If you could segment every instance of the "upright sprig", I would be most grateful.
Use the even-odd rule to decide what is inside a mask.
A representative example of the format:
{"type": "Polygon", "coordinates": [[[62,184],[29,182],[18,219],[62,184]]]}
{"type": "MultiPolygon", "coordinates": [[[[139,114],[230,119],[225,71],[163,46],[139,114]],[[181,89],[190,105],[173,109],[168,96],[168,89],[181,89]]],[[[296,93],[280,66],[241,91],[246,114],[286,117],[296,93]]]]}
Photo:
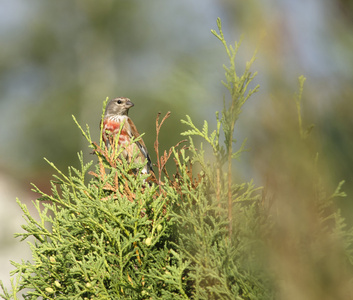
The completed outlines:
{"type": "MultiPolygon", "coordinates": [[[[223,85],[228,89],[232,100],[228,103],[223,98],[223,108],[220,116],[219,112],[216,112],[217,128],[209,136],[208,124],[205,120],[202,130],[199,130],[192,122],[188,115],[186,120],[181,121],[192,128],[181,134],[190,136],[197,135],[202,137],[211,145],[216,161],[216,180],[212,179],[211,182],[216,193],[217,201],[220,203],[223,191],[226,191],[227,195],[229,227],[229,231],[231,236],[232,220],[232,204],[233,200],[232,183],[232,160],[240,155],[244,150],[245,141],[243,142],[236,152],[232,145],[237,141],[234,137],[235,124],[241,112],[243,106],[250,96],[259,90],[259,84],[250,90],[249,85],[257,74],[257,72],[251,74],[250,69],[256,58],[255,53],[247,63],[243,74],[239,76],[236,68],[235,59],[241,43],[235,42],[234,46],[227,44],[223,32],[220,18],[217,18],[218,34],[216,30],[210,30],[222,43],[229,59],[229,66],[223,65],[226,81],[222,81],[223,85]],[[224,146],[220,140],[221,128],[224,135],[224,146]],[[225,180],[223,174],[223,170],[225,163],[227,171],[225,180]],[[224,179],[226,182],[224,186],[224,179]]],[[[201,166],[206,164],[200,159],[201,166]]],[[[214,177],[213,172],[209,177],[214,177]]],[[[195,155],[194,157],[204,157],[195,155]]],[[[191,146],[191,150],[195,149],[191,146]]]]}
{"type": "Polygon", "coordinates": [[[218,17],[217,22],[219,33],[214,30],[210,30],[222,43],[225,49],[229,59],[230,65],[229,67],[223,65],[225,72],[226,82],[222,81],[223,85],[227,88],[231,96],[231,101],[228,106],[224,100],[221,122],[225,138],[225,142],[228,167],[228,214],[230,225],[229,227],[231,235],[232,207],[232,192],[231,188],[232,184],[232,158],[236,156],[233,153],[233,142],[237,142],[234,138],[234,132],[235,124],[241,112],[242,107],[252,94],[256,92],[259,88],[259,84],[248,91],[248,86],[257,74],[256,71],[253,75],[250,71],[250,68],[256,58],[255,53],[249,62],[246,63],[246,67],[244,73],[240,77],[237,75],[235,63],[235,58],[241,43],[235,42],[234,48],[231,44],[228,46],[223,34],[221,21],[218,17]]]}
{"type": "Polygon", "coordinates": [[[313,124],[309,125],[306,129],[303,128],[302,115],[302,96],[304,88],[304,84],[306,80],[306,79],[302,74],[298,79],[299,90],[298,93],[295,93],[294,97],[296,105],[297,110],[298,120],[299,131],[301,139],[306,139],[309,135],[314,126],[313,124]]]}

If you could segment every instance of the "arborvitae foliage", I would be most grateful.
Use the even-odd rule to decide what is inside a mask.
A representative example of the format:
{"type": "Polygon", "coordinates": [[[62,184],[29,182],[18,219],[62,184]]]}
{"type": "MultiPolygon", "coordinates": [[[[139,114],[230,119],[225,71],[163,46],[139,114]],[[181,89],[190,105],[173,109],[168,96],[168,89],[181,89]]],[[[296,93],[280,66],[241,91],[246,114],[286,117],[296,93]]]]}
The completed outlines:
{"type": "MultiPolygon", "coordinates": [[[[239,44],[228,46],[223,35],[220,20],[217,20],[219,32],[211,31],[224,44],[231,66],[225,66],[226,78],[224,84],[229,91],[231,99],[229,103],[225,101],[222,113],[216,113],[217,128],[210,133],[206,120],[201,130],[197,128],[188,115],[182,122],[190,128],[181,134],[188,137],[188,144],[180,143],[167,151],[160,152],[159,133],[169,113],[160,122],[158,114],[156,122],[157,139],[154,146],[157,156],[154,175],[141,174],[142,165],[129,163],[119,156],[121,151],[113,142],[108,150],[100,138],[99,143],[92,141],[88,126],[85,130],[75,121],[97,157],[97,162],[85,163],[81,152],[78,156],[82,168],[69,167],[66,175],[49,162],[57,172],[52,181],[52,194],[47,194],[34,187],[41,196],[34,204],[39,214],[39,221],[33,218],[25,205],[18,201],[27,219],[27,224],[23,226],[25,233],[17,234],[23,240],[31,236],[35,242],[29,243],[33,254],[33,262],[12,263],[16,268],[13,272],[12,291],[3,290],[3,299],[18,299],[18,294],[22,293],[25,299],[247,299],[273,299],[281,286],[280,269],[267,262],[273,261],[270,244],[275,242],[279,228],[276,215],[271,208],[273,203],[251,182],[236,182],[232,175],[232,160],[239,157],[244,148],[244,143],[238,146],[234,137],[235,125],[244,103],[259,88],[249,89],[249,85],[256,74],[251,74],[250,69],[255,57],[248,62],[242,75],[236,75],[235,59],[239,44]],[[203,144],[196,148],[193,138],[196,134],[202,138],[213,155],[206,157],[203,144]],[[167,173],[166,164],[170,159],[175,162],[176,170],[174,174],[167,173]]],[[[341,184],[331,198],[327,197],[315,183],[316,198],[315,204],[320,224],[316,232],[328,232],[330,236],[344,240],[342,249],[351,265],[352,261],[352,233],[344,229],[344,221],[332,207],[332,198],[343,195],[340,191],[341,184]]],[[[309,131],[303,131],[300,111],[301,93],[296,97],[301,138],[307,138],[309,131]]],[[[291,240],[291,247],[302,247],[303,241],[291,240]]],[[[321,245],[319,238],[310,242],[312,247],[321,245]]]]}

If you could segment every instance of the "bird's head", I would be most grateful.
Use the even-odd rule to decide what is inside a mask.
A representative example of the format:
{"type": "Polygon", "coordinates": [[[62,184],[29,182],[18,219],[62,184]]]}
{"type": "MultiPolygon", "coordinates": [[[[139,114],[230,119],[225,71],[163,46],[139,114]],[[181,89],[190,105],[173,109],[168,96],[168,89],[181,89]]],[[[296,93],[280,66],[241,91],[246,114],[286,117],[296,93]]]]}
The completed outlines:
{"type": "Polygon", "coordinates": [[[117,115],[122,115],[120,116],[126,115],[127,117],[128,113],[128,110],[135,105],[129,100],[131,99],[123,97],[119,97],[114,99],[113,99],[107,104],[105,112],[105,117],[117,115]]]}

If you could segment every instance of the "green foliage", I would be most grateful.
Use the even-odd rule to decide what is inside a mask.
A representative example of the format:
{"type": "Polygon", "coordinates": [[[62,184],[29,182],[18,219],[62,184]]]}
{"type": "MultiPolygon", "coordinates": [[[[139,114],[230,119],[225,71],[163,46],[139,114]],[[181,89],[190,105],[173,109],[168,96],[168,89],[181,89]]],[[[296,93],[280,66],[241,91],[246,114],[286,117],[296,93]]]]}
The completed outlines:
{"type": "MultiPolygon", "coordinates": [[[[337,261],[349,269],[353,262],[353,232],[346,229],[344,220],[333,205],[334,198],[346,196],[341,190],[342,181],[331,196],[327,196],[319,175],[305,177],[304,184],[310,186],[308,200],[303,207],[311,209],[310,228],[298,223],[288,224],[282,220],[287,217],[282,205],[293,196],[283,193],[274,201],[252,182],[236,182],[232,175],[232,160],[239,157],[244,150],[244,142],[234,152],[234,129],[243,105],[258,88],[248,89],[256,73],[251,75],[250,69],[255,57],[248,62],[243,75],[238,76],[235,67],[235,59],[239,44],[228,47],[222,32],[221,21],[217,19],[219,33],[211,31],[222,42],[229,57],[230,67],[225,67],[226,86],[231,97],[229,104],[224,100],[223,110],[216,114],[216,129],[210,132],[208,122],[204,121],[202,129],[197,128],[189,115],[181,122],[190,128],[181,134],[188,137],[188,147],[175,146],[160,153],[158,137],[163,123],[169,116],[169,112],[160,123],[157,115],[155,150],[157,157],[155,174],[141,174],[142,164],[127,161],[120,156],[122,150],[113,140],[108,150],[100,138],[99,145],[92,140],[88,126],[84,129],[74,120],[96,155],[98,161],[85,163],[81,152],[78,156],[81,168],[68,167],[67,175],[48,161],[57,173],[51,183],[51,194],[44,193],[34,185],[34,190],[41,195],[34,203],[39,215],[38,221],[32,217],[26,206],[18,201],[28,223],[22,227],[26,232],[16,235],[23,240],[31,236],[35,241],[29,243],[33,254],[33,262],[12,263],[16,268],[12,273],[12,292],[3,287],[3,299],[18,299],[18,293],[22,292],[24,299],[272,299],[284,292],[283,284],[292,275],[286,250],[296,258],[295,263],[307,272],[300,273],[320,281],[315,287],[323,287],[325,279],[333,277],[331,268],[337,261]],[[202,145],[196,147],[192,136],[200,136],[212,150],[212,157],[207,157],[202,145]],[[175,164],[175,174],[169,174],[165,166],[172,157],[175,164]],[[337,258],[344,253],[345,259],[337,258]],[[306,262],[305,266],[298,262],[306,262]]],[[[295,98],[297,109],[301,142],[309,135],[302,128],[301,105],[304,77],[300,77],[300,92],[295,98]]],[[[303,194],[302,184],[294,189],[298,194],[297,201],[303,194]]],[[[287,190],[284,183],[281,190],[287,190]]]]}
{"type": "MultiPolygon", "coordinates": [[[[110,170],[103,180],[94,178],[85,184],[85,176],[92,163],[84,164],[80,154],[81,171],[71,167],[67,176],[57,170],[59,174],[52,183],[52,195],[45,194],[35,187],[35,190],[42,195],[35,203],[41,221],[36,221],[29,213],[25,205],[19,203],[25,214],[28,224],[23,226],[27,233],[17,235],[24,239],[30,236],[35,237],[35,242],[30,244],[33,254],[33,263],[14,264],[22,281],[14,286],[15,290],[30,289],[26,294],[25,299],[36,299],[40,297],[47,299],[110,299],[127,298],[136,299],[143,295],[147,298],[152,295],[173,294],[180,288],[178,280],[173,278],[182,272],[183,263],[177,267],[173,266],[178,262],[178,257],[168,246],[171,233],[169,224],[173,223],[170,213],[171,206],[166,206],[167,198],[160,196],[156,197],[156,186],[142,187],[144,181],[132,179],[132,174],[126,177],[125,186],[116,182],[117,174],[123,166],[110,170]],[[131,193],[133,193],[136,201],[130,201],[131,193]],[[129,189],[129,194],[122,191],[129,189]],[[163,290],[164,282],[168,282],[163,290]]],[[[101,165],[96,165],[97,173],[101,165]]],[[[172,194],[168,201],[172,203],[172,194]]],[[[7,299],[11,296],[5,293],[7,299]]]]}
{"type": "Polygon", "coordinates": [[[179,234],[179,249],[190,263],[188,274],[193,286],[192,299],[265,299],[270,297],[269,282],[260,266],[262,261],[259,233],[260,227],[264,220],[261,212],[258,189],[251,183],[234,183],[232,176],[232,159],[237,158],[244,150],[245,141],[237,151],[233,151],[234,135],[235,124],[245,102],[259,87],[248,91],[248,86],[256,74],[251,75],[250,68],[254,60],[255,56],[247,64],[243,75],[237,76],[235,65],[235,57],[240,44],[236,43],[234,48],[227,45],[223,35],[220,19],[217,19],[219,34],[212,30],[212,32],[223,44],[230,60],[230,67],[224,66],[226,79],[223,83],[230,93],[231,99],[229,106],[224,100],[224,105],[221,115],[216,111],[216,128],[210,135],[207,120],[201,130],[196,127],[188,115],[182,122],[191,128],[181,134],[189,137],[189,150],[191,154],[191,162],[201,164],[202,182],[193,190],[183,189],[183,199],[175,216],[183,229],[179,234]],[[195,135],[203,138],[213,150],[214,159],[205,156],[202,143],[200,149],[196,148],[192,139],[195,135]],[[222,143],[222,133],[225,138],[222,143]]]}

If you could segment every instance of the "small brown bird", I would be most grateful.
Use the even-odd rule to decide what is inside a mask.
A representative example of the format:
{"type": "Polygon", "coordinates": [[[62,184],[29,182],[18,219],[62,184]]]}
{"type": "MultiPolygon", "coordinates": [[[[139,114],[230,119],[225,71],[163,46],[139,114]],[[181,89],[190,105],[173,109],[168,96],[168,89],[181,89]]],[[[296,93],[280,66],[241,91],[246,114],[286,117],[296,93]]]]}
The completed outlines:
{"type": "Polygon", "coordinates": [[[120,97],[113,99],[107,104],[103,121],[102,138],[108,148],[110,141],[114,141],[116,135],[120,132],[119,140],[117,142],[118,146],[124,148],[122,154],[129,163],[133,156],[138,153],[135,159],[135,163],[143,163],[147,158],[147,163],[141,172],[148,175],[151,171],[153,172],[151,160],[146,147],[142,139],[142,138],[132,143],[130,138],[137,138],[140,136],[132,120],[128,116],[129,109],[135,105],[129,99],[124,97],[120,97]],[[119,131],[122,124],[123,128],[119,131]]]}

